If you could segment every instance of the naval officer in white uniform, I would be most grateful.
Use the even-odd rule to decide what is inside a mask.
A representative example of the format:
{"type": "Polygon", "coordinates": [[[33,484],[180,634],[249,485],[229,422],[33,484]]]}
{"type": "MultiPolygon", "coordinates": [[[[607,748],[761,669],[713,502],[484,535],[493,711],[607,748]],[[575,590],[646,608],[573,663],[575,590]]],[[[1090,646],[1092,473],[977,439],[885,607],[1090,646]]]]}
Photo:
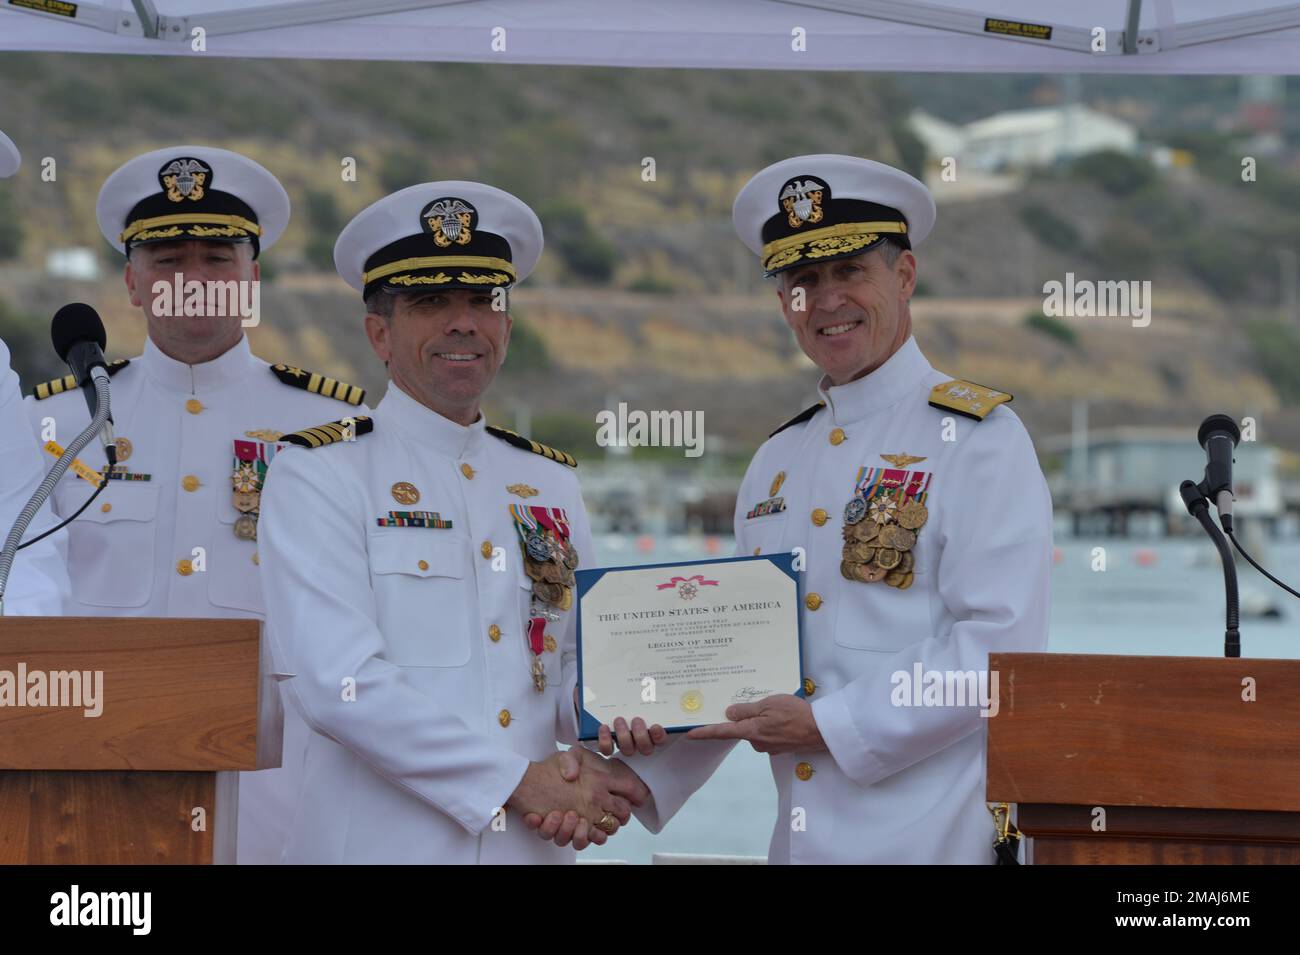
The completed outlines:
{"type": "MultiPolygon", "coordinates": [[[[0,463],[0,544],[40,482],[44,469],[22,402],[17,374],[10,368],[10,352],[0,339],[0,463]]],[[[4,614],[9,615],[59,615],[63,613],[69,587],[66,569],[66,533],[60,531],[18,552],[4,592],[4,614]]],[[[10,178],[21,164],[20,153],[10,138],[0,131],[0,179],[10,178]]],[[[58,524],[47,501],[30,524],[24,539],[31,540],[58,524]]]]}
{"type": "Polygon", "coordinates": [[[989,652],[1042,651],[1047,643],[1052,503],[1030,439],[1004,392],[942,373],[931,366],[913,338],[908,303],[916,288],[918,247],[937,217],[926,186],[898,169],[855,157],[815,154],[782,161],[760,172],[742,189],[733,207],[736,230],[775,282],[784,317],[807,356],[822,370],[819,402],[773,432],[747,468],[735,510],[737,555],[803,551],[803,692],[733,706],[727,723],[696,729],[648,757],[636,755],[630,733],[618,742],[655,797],[638,816],[656,832],[710,775],[733,744],[699,740],[746,740],[770,757],[780,805],[769,852],[772,863],[992,863],[995,827],[984,801],[986,727],[977,693],[963,705],[916,705],[931,678],[985,681],[989,652]]]}
{"type": "MultiPolygon", "coordinates": [[[[143,356],[113,363],[111,393],[118,462],[100,499],[69,526],[70,615],[261,618],[264,612],[257,541],[262,479],[283,434],[332,416],[364,413],[362,389],[291,366],[269,364],[251,353],[240,313],[226,302],[225,315],[177,315],[171,290],[177,282],[253,282],[260,277],[259,255],[281,236],[290,215],[289,199],[279,181],[259,163],[224,149],[183,144],[137,156],[114,172],[101,188],[96,212],[101,230],[112,247],[127,254],[125,281],[132,304],[141,308],[149,332],[143,356]],[[168,292],[155,297],[155,282],[164,282],[168,292]]],[[[242,863],[277,863],[297,786],[295,771],[306,729],[286,716],[282,768],[241,774],[237,859],[242,863]]],[[[90,419],[70,376],[37,386],[28,402],[32,426],[39,431],[52,418],[60,444],[72,439],[90,419]]],[[[75,513],[93,487],[70,470],[55,489],[53,500],[60,516],[75,513]]],[[[86,465],[101,470],[107,462],[86,458],[86,465]]],[[[262,690],[274,694],[276,685],[268,680],[262,690]]]]}
{"type": "Polygon", "coordinates": [[[471,182],[445,181],[409,187],[364,209],[339,236],[334,256],[341,275],[365,299],[365,332],[390,375],[389,389],[370,417],[300,431],[270,468],[265,499],[263,565],[269,630],[291,679],[283,687],[311,728],[302,791],[285,859],[294,863],[512,863],[573,861],[573,849],[604,841],[646,796],[640,781],[623,764],[578,751],[586,760],[576,783],[561,779],[556,743],[576,741],[573,570],[594,553],[571,456],[486,424],[479,403],[505,358],[511,330],[507,291],[531,272],[543,248],[542,226],[524,202],[495,188],[471,182]],[[560,846],[540,842],[522,822],[526,814],[570,810],[560,846]]]}

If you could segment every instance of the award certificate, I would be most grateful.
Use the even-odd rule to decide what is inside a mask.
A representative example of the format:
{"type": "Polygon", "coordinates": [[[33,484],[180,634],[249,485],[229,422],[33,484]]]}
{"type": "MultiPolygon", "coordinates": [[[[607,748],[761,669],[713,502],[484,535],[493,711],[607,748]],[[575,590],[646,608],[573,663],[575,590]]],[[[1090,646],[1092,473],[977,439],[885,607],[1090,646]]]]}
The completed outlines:
{"type": "Polygon", "coordinates": [[[583,704],[579,738],[594,739],[601,724],[612,725],[616,717],[643,718],[648,725],[659,724],[669,731],[683,731],[698,725],[726,722],[725,710],[734,703],[753,702],[774,694],[802,694],[799,585],[791,553],[766,556],[632,567],[577,570],[579,683],[583,704]]]}

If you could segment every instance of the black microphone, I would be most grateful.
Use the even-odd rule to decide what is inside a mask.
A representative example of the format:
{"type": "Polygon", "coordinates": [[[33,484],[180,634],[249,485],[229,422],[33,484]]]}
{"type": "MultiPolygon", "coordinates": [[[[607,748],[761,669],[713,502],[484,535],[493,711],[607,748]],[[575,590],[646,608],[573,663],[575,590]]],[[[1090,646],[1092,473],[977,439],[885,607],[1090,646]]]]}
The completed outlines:
{"type": "Polygon", "coordinates": [[[1232,533],[1232,466],[1234,462],[1233,453],[1240,439],[1240,429],[1232,418],[1224,414],[1216,414],[1205,418],[1198,431],[1198,442],[1206,452],[1208,459],[1203,480],[1198,488],[1204,496],[1215,504],[1224,530],[1232,533]]]}
{"type": "MultiPolygon", "coordinates": [[[[53,345],[60,358],[70,366],[77,385],[81,387],[92,419],[96,412],[96,393],[93,380],[102,380],[107,388],[109,377],[103,350],[106,345],[106,334],[102,320],[94,308],[84,303],[72,303],[59,308],[52,321],[51,336],[53,345]]],[[[116,447],[112,429],[111,413],[99,434],[111,466],[116,460],[116,447]]]]}

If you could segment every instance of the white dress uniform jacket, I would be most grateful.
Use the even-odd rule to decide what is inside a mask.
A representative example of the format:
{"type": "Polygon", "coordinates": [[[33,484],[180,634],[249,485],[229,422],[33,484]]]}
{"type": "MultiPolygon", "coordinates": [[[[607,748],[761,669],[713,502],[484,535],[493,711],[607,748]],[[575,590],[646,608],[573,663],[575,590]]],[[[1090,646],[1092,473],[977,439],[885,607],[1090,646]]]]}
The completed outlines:
{"type": "MultiPolygon", "coordinates": [[[[826,407],[774,435],[754,456],[739,492],[735,520],[738,555],[804,550],[803,661],[813,714],[829,751],[777,755],[770,758],[780,806],[770,848],[771,863],[992,863],[994,828],[985,800],[986,726],[978,706],[894,706],[895,673],[986,671],[989,652],[1042,652],[1047,642],[1051,556],[1051,500],[1030,439],[1015,413],[1002,404],[980,421],[930,406],[931,388],[951,379],[933,369],[911,337],[886,363],[860,380],[819,390],[826,407]],[[928,520],[917,534],[913,585],[907,589],[846,579],[841,575],[843,512],[862,468],[892,467],[880,455],[920,457],[906,469],[928,473],[928,520]],[[756,504],[781,495],[785,508],[749,518],[756,504]],[[776,493],[771,486],[780,472],[786,476],[776,493]]],[[[707,778],[734,744],[680,740],[650,758],[632,757],[631,764],[655,793],[652,811],[638,814],[656,832],[707,778]]]]}
{"type": "MultiPolygon", "coordinates": [[[[0,493],[0,545],[41,480],[45,469],[23,406],[17,374],[10,368],[10,353],[4,342],[0,340],[0,493]]],[[[6,586],[5,611],[6,615],[61,615],[68,597],[69,583],[66,568],[66,533],[61,531],[18,552],[6,586]]],[[[48,500],[30,524],[24,538],[29,541],[57,523],[48,500]]]]}
{"type": "MultiPolygon", "coordinates": [[[[257,541],[238,539],[233,526],[241,515],[232,502],[234,440],[260,441],[245,432],[261,430],[289,432],[328,420],[365,413],[367,409],[284,384],[243,339],[211,362],[191,366],[170,358],[147,340],[144,353],[112,376],[110,397],[116,438],[130,440],[130,456],[120,462],[134,475],[148,475],[148,480],[114,480],[69,527],[70,615],[101,616],[263,618],[264,612],[257,541]],[[203,547],[206,570],[193,570],[194,549],[203,547]]],[[[286,713],[281,768],[241,774],[237,858],[240,863],[278,862],[297,784],[294,763],[300,761],[305,729],[286,713]]],[[[76,389],[41,400],[27,399],[32,428],[39,434],[47,419],[54,419],[58,444],[65,446],[90,421],[85,401],[76,389]]],[[[55,510],[63,517],[74,514],[94,489],[69,469],[54,491],[55,510]]],[[[106,463],[94,443],[80,458],[90,467],[101,471],[106,463]]],[[[275,683],[264,683],[263,692],[275,692],[275,683]]],[[[56,459],[44,453],[47,471],[56,459]]]]}
{"type": "Polygon", "coordinates": [[[529,765],[555,753],[557,740],[574,743],[577,729],[572,697],[577,678],[573,610],[547,625],[556,649],[541,654],[548,678],[544,692],[535,690],[530,674],[533,657],[525,639],[531,594],[510,504],[564,509],[581,562],[594,553],[576,476],[569,467],[514,446],[486,431],[483,417],[468,427],[453,423],[392,385],[373,414],[374,432],[309,450],[293,448],[280,453],[269,471],[263,514],[263,567],[270,633],[286,669],[295,675],[283,685],[311,729],[302,794],[284,861],[295,863],[529,863],[573,861],[574,851],[542,840],[512,811],[493,825],[494,810],[505,805],[529,765]],[[433,511],[451,527],[381,526],[391,511],[433,511]],[[415,486],[419,501],[398,502],[393,486],[402,482],[415,486]]]}

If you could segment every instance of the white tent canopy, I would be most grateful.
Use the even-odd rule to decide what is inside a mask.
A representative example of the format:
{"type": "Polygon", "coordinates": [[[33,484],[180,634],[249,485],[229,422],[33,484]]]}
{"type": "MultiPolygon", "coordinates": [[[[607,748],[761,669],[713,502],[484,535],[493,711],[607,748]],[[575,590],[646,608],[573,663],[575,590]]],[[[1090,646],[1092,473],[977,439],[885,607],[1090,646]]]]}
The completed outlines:
{"type": "Polygon", "coordinates": [[[951,0],[943,5],[915,0],[481,0],[87,0],[0,0],[0,50],[106,53],[492,62],[657,67],[995,72],[1236,73],[1292,74],[1300,71],[1300,3],[1279,4],[1249,0],[951,0]],[[194,29],[204,30],[205,52],[191,50],[194,29]],[[1094,51],[1094,28],[1105,29],[1105,51],[1094,51]],[[806,32],[806,50],[794,49],[799,28],[806,32]],[[1033,35],[1009,38],[1007,32],[1033,35]]]}

